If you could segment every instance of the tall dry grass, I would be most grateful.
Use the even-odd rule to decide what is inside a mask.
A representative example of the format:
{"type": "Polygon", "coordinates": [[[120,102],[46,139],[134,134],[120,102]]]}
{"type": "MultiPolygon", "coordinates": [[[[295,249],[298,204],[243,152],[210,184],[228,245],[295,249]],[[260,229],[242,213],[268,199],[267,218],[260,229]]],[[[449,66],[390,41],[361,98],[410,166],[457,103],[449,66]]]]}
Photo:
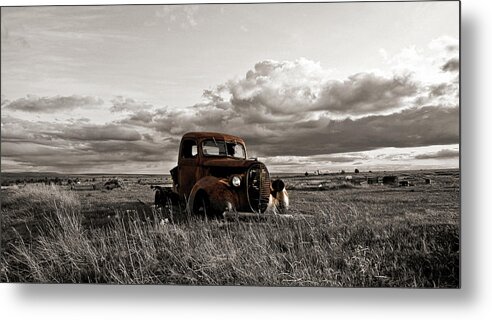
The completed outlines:
{"type": "Polygon", "coordinates": [[[15,241],[9,241],[2,249],[0,277],[2,281],[18,282],[156,284],[295,286],[312,286],[377,287],[381,286],[426,287],[457,287],[459,282],[459,240],[457,227],[452,225],[413,225],[408,222],[389,224],[371,220],[370,215],[333,201],[323,208],[311,206],[319,214],[311,219],[289,220],[279,219],[258,223],[207,221],[196,219],[177,224],[162,223],[156,211],[153,219],[142,220],[137,213],[128,215],[121,214],[103,229],[84,225],[80,205],[73,193],[49,187],[22,189],[9,200],[9,205],[21,206],[25,215],[43,219],[36,236],[27,237],[19,233],[15,241]]]}

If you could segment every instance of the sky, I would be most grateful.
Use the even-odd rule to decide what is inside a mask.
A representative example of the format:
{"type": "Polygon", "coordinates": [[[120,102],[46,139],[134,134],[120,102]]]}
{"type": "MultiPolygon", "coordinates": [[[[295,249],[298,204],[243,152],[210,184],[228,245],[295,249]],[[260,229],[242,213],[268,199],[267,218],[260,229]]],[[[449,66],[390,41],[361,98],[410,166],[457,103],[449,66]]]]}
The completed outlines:
{"type": "Polygon", "coordinates": [[[176,165],[180,137],[187,131],[217,131],[241,136],[245,139],[249,155],[265,162],[272,172],[387,170],[438,168],[458,168],[459,162],[459,2],[438,2],[182,5],[35,7],[3,7],[1,11],[1,171],[52,171],[69,173],[166,173],[176,165]]]}

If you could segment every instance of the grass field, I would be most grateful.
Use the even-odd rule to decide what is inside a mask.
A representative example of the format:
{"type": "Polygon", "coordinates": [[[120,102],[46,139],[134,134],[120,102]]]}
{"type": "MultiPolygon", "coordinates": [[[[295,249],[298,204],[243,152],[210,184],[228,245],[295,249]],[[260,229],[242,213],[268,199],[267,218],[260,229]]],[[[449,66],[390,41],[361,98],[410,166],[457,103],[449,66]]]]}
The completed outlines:
{"type": "MultiPolygon", "coordinates": [[[[207,221],[187,217],[165,223],[163,214],[151,208],[154,196],[148,185],[162,180],[161,176],[120,176],[125,186],[114,190],[70,189],[67,185],[53,186],[28,183],[25,187],[11,186],[1,190],[2,218],[2,248],[0,280],[6,282],[101,283],[290,286],[382,287],[459,287],[459,227],[460,221],[459,170],[390,172],[412,183],[406,187],[346,183],[340,175],[312,176],[284,176],[289,191],[292,214],[311,214],[312,218],[291,219],[274,219],[267,222],[239,222],[207,221]],[[432,184],[424,184],[424,178],[431,178],[432,184]]],[[[83,176],[80,180],[88,184],[102,176],[83,176]]],[[[354,176],[384,175],[382,173],[362,173],[354,176]]],[[[174,218],[181,214],[174,211],[174,218]]]]}

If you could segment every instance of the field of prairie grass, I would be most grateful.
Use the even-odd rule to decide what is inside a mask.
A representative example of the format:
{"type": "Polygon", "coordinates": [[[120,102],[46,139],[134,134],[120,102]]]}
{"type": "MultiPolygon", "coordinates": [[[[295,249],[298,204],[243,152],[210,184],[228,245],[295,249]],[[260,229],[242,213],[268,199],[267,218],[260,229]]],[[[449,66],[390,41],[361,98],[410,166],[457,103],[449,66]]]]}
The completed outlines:
{"type": "Polygon", "coordinates": [[[310,214],[311,218],[287,219],[273,219],[261,222],[239,222],[207,221],[186,216],[180,219],[164,220],[170,217],[151,207],[153,195],[148,185],[129,179],[122,189],[74,191],[62,186],[27,185],[22,188],[2,190],[2,230],[0,277],[1,282],[160,284],[288,286],[383,287],[422,287],[455,288],[459,286],[459,222],[459,171],[451,170],[439,172],[401,172],[397,174],[416,181],[411,187],[362,186],[336,182],[336,177],[323,176],[301,177],[285,177],[289,191],[292,214],[310,214]],[[422,177],[431,175],[433,184],[425,185],[422,177]]]}

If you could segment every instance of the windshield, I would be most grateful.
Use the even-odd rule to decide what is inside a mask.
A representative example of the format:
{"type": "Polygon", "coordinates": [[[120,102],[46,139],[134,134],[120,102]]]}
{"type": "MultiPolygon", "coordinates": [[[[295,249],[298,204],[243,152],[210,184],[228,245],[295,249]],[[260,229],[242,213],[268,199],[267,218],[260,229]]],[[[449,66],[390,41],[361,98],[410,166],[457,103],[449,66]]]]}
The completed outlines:
{"type": "Polygon", "coordinates": [[[206,156],[224,156],[242,159],[246,159],[246,155],[244,147],[242,144],[233,142],[228,142],[221,140],[213,139],[215,140],[207,140],[202,143],[203,154],[206,156]]]}

